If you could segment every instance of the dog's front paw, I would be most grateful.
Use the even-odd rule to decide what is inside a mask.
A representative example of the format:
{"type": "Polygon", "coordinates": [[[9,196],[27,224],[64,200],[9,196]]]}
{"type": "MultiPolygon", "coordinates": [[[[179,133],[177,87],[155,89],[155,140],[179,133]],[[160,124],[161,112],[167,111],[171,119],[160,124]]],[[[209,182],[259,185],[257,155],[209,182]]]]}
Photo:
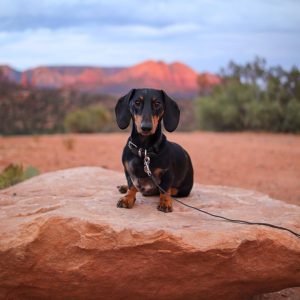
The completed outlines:
{"type": "Polygon", "coordinates": [[[172,200],[168,194],[161,194],[160,197],[160,202],[158,206],[157,207],[158,210],[166,213],[171,212],[173,211],[172,206],[172,200]]]}
{"type": "Polygon", "coordinates": [[[128,195],[123,196],[125,197],[120,198],[120,199],[117,204],[117,207],[120,208],[132,208],[136,200],[136,198],[128,195]]]}

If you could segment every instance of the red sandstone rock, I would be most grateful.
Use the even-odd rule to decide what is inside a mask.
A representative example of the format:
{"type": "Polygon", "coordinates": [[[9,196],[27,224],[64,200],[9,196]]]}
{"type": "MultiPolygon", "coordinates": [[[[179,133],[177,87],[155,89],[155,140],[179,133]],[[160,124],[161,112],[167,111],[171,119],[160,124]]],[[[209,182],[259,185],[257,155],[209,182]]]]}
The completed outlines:
{"type": "MultiPolygon", "coordinates": [[[[99,92],[119,95],[128,92],[132,87],[141,88],[146,87],[153,88],[164,89],[170,94],[185,98],[190,98],[195,97],[198,93],[199,88],[197,80],[198,75],[193,69],[182,63],[178,62],[167,64],[161,61],[146,61],[139,64],[126,68],[75,67],[46,67],[48,66],[34,68],[20,73],[6,66],[0,66],[0,71],[2,70],[5,77],[11,80],[22,84],[26,86],[29,85],[42,88],[72,88],[86,91],[99,92]]],[[[206,88],[211,88],[216,85],[220,84],[220,78],[216,75],[207,73],[203,73],[206,79],[206,88]]]]}
{"type": "MultiPolygon", "coordinates": [[[[118,209],[115,204],[120,196],[115,186],[124,183],[124,174],[97,168],[86,167],[54,172],[42,175],[0,192],[0,299],[247,299],[257,294],[279,290],[300,284],[300,241],[288,233],[264,227],[239,225],[225,222],[204,215],[175,203],[173,213],[165,214],[156,210],[157,198],[138,196],[134,209],[118,209]]],[[[196,185],[190,197],[186,198],[185,202],[214,213],[247,220],[269,222],[300,231],[300,207],[290,205],[253,191],[222,187],[196,185]]]]}
{"type": "Polygon", "coordinates": [[[191,68],[179,62],[175,63],[169,65],[161,61],[160,62],[152,61],[146,61],[146,62],[127,68],[116,74],[110,79],[114,85],[127,85],[128,90],[133,87],[139,88],[148,87],[163,89],[171,93],[182,94],[196,94],[198,90],[197,78],[198,74],[191,68]]]}

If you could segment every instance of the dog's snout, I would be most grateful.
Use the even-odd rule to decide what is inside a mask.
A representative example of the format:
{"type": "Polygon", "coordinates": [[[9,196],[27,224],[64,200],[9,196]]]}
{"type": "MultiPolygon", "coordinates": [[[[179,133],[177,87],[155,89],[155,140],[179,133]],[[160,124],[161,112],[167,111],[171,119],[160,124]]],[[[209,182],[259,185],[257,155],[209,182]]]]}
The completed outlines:
{"type": "Polygon", "coordinates": [[[152,129],[152,123],[148,122],[142,122],[141,125],[141,129],[145,132],[150,132],[152,129]]]}

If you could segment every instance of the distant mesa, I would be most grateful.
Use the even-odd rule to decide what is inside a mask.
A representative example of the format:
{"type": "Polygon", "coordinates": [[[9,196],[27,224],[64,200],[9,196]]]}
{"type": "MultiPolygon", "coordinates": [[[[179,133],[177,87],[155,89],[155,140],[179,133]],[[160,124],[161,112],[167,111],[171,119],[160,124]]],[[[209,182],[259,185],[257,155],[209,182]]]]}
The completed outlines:
{"type": "Polygon", "coordinates": [[[105,67],[75,66],[43,66],[30,69],[20,72],[8,66],[0,66],[0,72],[9,80],[20,84],[24,86],[31,86],[41,88],[71,88],[82,91],[94,93],[104,93],[118,96],[125,93],[133,87],[137,88],[148,87],[162,89],[166,90],[170,95],[187,98],[192,98],[196,96],[199,91],[199,86],[197,80],[199,75],[204,78],[207,84],[211,87],[220,83],[220,77],[214,74],[208,73],[199,74],[188,66],[180,62],[176,62],[169,64],[162,61],[157,61],[149,60],[130,67],[105,67]]]}

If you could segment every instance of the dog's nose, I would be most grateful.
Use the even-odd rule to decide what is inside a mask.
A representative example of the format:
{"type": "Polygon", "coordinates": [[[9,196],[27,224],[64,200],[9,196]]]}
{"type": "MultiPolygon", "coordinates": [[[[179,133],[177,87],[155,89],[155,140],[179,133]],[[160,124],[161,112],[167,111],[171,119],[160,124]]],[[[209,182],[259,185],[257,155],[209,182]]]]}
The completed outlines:
{"type": "Polygon", "coordinates": [[[144,132],[148,132],[152,130],[152,124],[147,122],[142,122],[141,124],[141,128],[144,132]]]}

